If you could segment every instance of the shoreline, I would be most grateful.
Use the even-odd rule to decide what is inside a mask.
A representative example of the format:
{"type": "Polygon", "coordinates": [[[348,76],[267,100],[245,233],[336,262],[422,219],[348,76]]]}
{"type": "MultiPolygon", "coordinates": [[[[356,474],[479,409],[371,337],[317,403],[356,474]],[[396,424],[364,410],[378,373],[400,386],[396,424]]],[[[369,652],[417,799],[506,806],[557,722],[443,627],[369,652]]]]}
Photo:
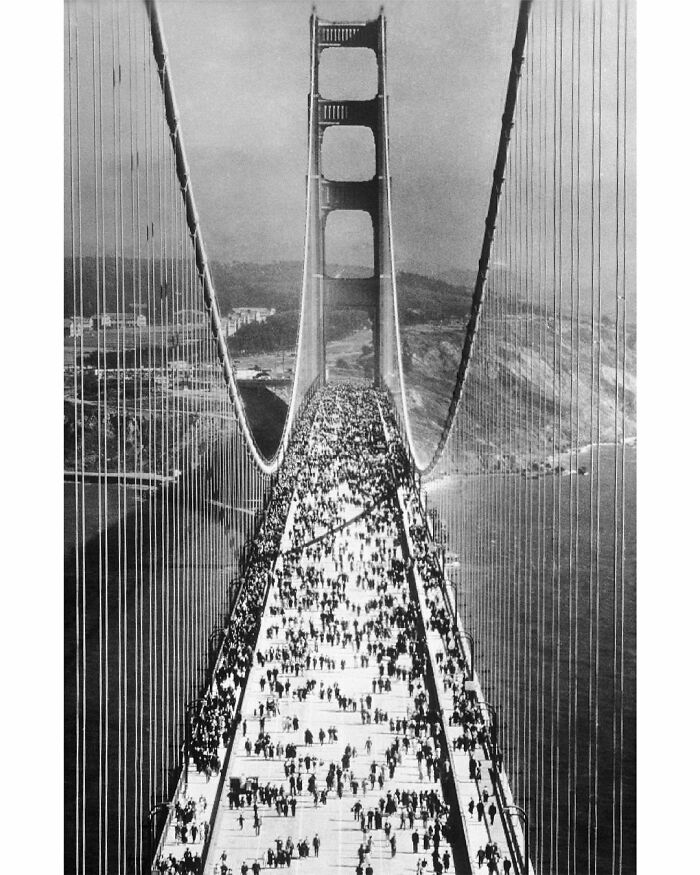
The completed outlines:
{"type": "Polygon", "coordinates": [[[507,476],[517,476],[529,479],[551,476],[590,476],[590,458],[585,464],[581,464],[581,456],[590,455],[594,450],[615,447],[636,449],[638,436],[634,435],[622,441],[603,441],[565,450],[557,454],[526,460],[521,455],[507,462],[506,457],[498,454],[472,454],[472,458],[479,466],[479,470],[467,470],[447,472],[425,482],[424,489],[442,484],[448,479],[460,477],[476,477],[492,475],[507,476]],[[577,464],[571,464],[575,458],[577,464]]]}

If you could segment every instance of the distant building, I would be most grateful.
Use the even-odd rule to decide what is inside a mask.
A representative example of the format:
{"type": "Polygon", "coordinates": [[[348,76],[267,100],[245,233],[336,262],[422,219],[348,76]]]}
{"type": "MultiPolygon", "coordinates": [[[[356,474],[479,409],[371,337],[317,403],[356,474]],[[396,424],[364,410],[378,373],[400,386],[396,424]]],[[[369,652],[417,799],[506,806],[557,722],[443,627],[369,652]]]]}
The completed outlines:
{"type": "Polygon", "coordinates": [[[276,308],[242,307],[232,309],[227,316],[222,318],[221,323],[225,336],[230,336],[234,334],[244,325],[249,324],[254,322],[263,323],[276,312],[276,308]]]}
{"type": "Polygon", "coordinates": [[[179,374],[191,375],[193,371],[193,366],[189,361],[183,360],[171,360],[167,366],[169,371],[179,374]]]}
{"type": "Polygon", "coordinates": [[[244,368],[242,369],[237,369],[235,372],[235,376],[237,380],[247,380],[258,379],[261,375],[261,371],[257,369],[251,368],[244,368]]]}
{"type": "Polygon", "coordinates": [[[94,321],[93,317],[86,317],[74,316],[64,320],[64,336],[77,337],[82,336],[85,331],[92,331],[94,327],[94,321]]]}
{"type": "Polygon", "coordinates": [[[175,312],[175,320],[178,325],[184,327],[197,327],[209,324],[209,317],[207,313],[203,311],[192,309],[182,309],[175,312]]]}
{"type": "Polygon", "coordinates": [[[141,328],[146,327],[147,323],[146,317],[142,314],[104,313],[99,317],[100,327],[107,328],[115,328],[119,329],[132,328],[136,327],[141,328]]]}

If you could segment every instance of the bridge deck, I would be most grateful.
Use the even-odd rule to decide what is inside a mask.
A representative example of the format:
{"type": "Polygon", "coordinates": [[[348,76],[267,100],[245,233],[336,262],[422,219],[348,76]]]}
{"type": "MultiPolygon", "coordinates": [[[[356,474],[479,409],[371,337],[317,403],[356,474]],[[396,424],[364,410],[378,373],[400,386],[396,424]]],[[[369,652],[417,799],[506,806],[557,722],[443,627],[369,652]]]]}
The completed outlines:
{"type": "MultiPolygon", "coordinates": [[[[456,712],[453,691],[464,686],[472,691],[481,726],[490,726],[490,716],[484,713],[486,706],[477,675],[470,682],[466,663],[456,663],[454,676],[446,670],[445,639],[429,620],[434,612],[430,607],[447,607],[444,591],[433,588],[431,592],[415,563],[416,592],[425,625],[428,650],[434,665],[434,676],[440,679],[436,687],[443,722],[451,751],[451,761],[471,868],[475,872],[488,863],[481,860],[479,851],[492,844],[498,848],[500,857],[493,872],[505,872],[503,866],[506,860],[511,864],[511,855],[516,856],[511,842],[515,839],[518,848],[525,847],[521,827],[507,821],[504,808],[514,802],[507,777],[499,766],[492,761],[491,748],[482,743],[475,744],[471,757],[479,769],[474,775],[470,774],[470,754],[456,743],[464,731],[459,721],[453,718],[456,712]],[[496,810],[492,816],[489,809],[492,804],[496,810]],[[481,800],[484,810],[479,812],[478,805],[481,800]]],[[[410,531],[412,526],[420,526],[422,522],[415,498],[402,487],[399,494],[409,554],[413,558],[418,551],[410,531]]],[[[530,871],[529,864],[522,864],[522,871],[530,871]]]]}
{"type": "MultiPolygon", "coordinates": [[[[300,484],[293,498],[257,640],[256,655],[240,708],[244,721],[234,739],[205,867],[207,875],[264,871],[281,864],[292,872],[430,873],[478,871],[478,849],[497,842],[502,857],[490,872],[501,872],[509,852],[503,807],[511,798],[494,784],[483,736],[473,747],[472,756],[482,775],[470,777],[469,755],[455,743],[465,730],[455,721],[452,687],[462,687],[464,664],[449,678],[448,645],[433,620],[444,605],[444,595],[425,569],[425,536],[414,495],[404,486],[389,491],[388,478],[367,476],[387,461],[386,422],[382,423],[383,436],[366,431],[367,422],[381,423],[378,407],[359,416],[359,423],[337,413],[332,392],[317,414],[308,445],[326,449],[300,471],[300,484]],[[383,805],[391,794],[397,809],[376,818],[372,828],[363,818],[383,805]],[[475,808],[485,790],[487,794],[482,816],[475,808]],[[431,774],[425,764],[435,753],[435,768],[431,774]],[[451,805],[453,826],[444,835],[451,805]],[[291,861],[282,860],[287,846],[293,851],[291,861]],[[316,859],[313,838],[321,842],[316,859]],[[438,855],[434,833],[439,823],[438,855]],[[494,803],[493,824],[487,809],[494,803]],[[391,689],[382,689],[389,674],[391,689]]],[[[474,726],[485,734],[478,684],[474,685],[474,726]]],[[[174,854],[180,858],[186,846],[178,845],[174,854]]],[[[169,854],[174,846],[168,841],[162,851],[169,854]]]]}
{"type": "MultiPolygon", "coordinates": [[[[295,817],[279,815],[274,807],[259,805],[261,823],[258,835],[254,826],[252,808],[225,805],[217,820],[206,872],[213,872],[224,851],[237,874],[244,859],[250,864],[256,859],[266,863],[268,848],[275,848],[275,840],[291,837],[295,845],[306,838],[313,854],[312,841],[316,833],[320,840],[318,863],[293,858],[291,872],[301,872],[315,866],[318,872],[353,870],[359,862],[358,850],[364,839],[360,823],[351,810],[359,800],[365,811],[377,807],[380,798],[396,788],[417,793],[433,790],[442,798],[439,782],[428,780],[424,766],[420,771],[415,755],[417,742],[414,738],[391,779],[384,754],[396,737],[388,721],[410,718],[412,709],[407,681],[392,679],[391,691],[379,692],[375,684],[380,677],[376,658],[363,665],[367,641],[358,648],[325,641],[312,649],[313,657],[323,657],[324,662],[300,674],[279,672],[280,683],[291,682],[290,694],[279,697],[279,714],[263,724],[274,745],[298,744],[297,758],[301,758],[302,793],[298,797],[295,817]],[[347,745],[355,749],[340,797],[334,788],[324,803],[308,793],[308,778],[315,774],[320,788],[325,789],[329,763],[339,763],[347,745]],[[333,695],[330,701],[318,694],[336,686],[353,703],[343,709],[333,695]],[[373,762],[384,775],[383,788],[371,786],[370,773],[373,762]],[[319,732],[337,729],[337,741],[319,742],[319,732]],[[295,688],[313,687],[305,700],[299,701],[292,693],[295,688]],[[362,714],[370,695],[372,722],[364,724],[362,714]],[[285,724],[296,715],[300,729],[285,730],[285,724]],[[303,741],[306,729],[313,733],[314,743],[308,747],[303,741]],[[386,714],[385,722],[374,722],[377,708],[386,714]],[[303,761],[308,754],[312,759],[310,771],[303,761]]],[[[274,659],[274,649],[284,641],[283,630],[300,626],[321,628],[320,605],[302,613],[281,603],[277,586],[271,593],[271,605],[282,609],[278,615],[268,611],[262,624],[259,647],[265,658],[265,665],[256,665],[250,678],[242,712],[247,720],[247,735],[236,740],[227,778],[257,777],[259,784],[288,785],[282,755],[269,759],[246,751],[245,744],[260,728],[256,715],[267,700],[267,682],[261,691],[261,682],[274,659]]],[[[398,812],[389,819],[396,839],[396,855],[392,857],[390,844],[383,830],[371,830],[372,850],[368,857],[377,872],[395,873],[416,872],[416,860],[431,857],[423,848],[424,827],[419,827],[421,855],[414,854],[408,818],[401,829],[401,818],[398,812]]],[[[320,562],[304,559],[300,566],[321,568],[327,592],[342,556],[342,567],[360,566],[367,527],[364,520],[350,525],[335,541],[333,553],[320,562]]],[[[346,591],[347,604],[341,604],[334,614],[340,623],[365,622],[374,610],[371,602],[378,597],[374,579],[370,588],[359,586],[351,574],[346,591]]],[[[400,554],[389,534],[384,538],[383,565],[386,570],[392,558],[400,554]]],[[[410,670],[410,658],[405,653],[396,661],[399,669],[410,670]]],[[[351,517],[361,512],[363,507],[350,503],[346,506],[351,517]]],[[[387,592],[401,598],[401,585],[388,585],[387,592]]],[[[398,630],[394,629],[384,645],[396,644],[398,630]]],[[[301,577],[295,576],[293,586],[301,585],[301,577]]],[[[447,848],[443,838],[440,853],[447,848]]]]}

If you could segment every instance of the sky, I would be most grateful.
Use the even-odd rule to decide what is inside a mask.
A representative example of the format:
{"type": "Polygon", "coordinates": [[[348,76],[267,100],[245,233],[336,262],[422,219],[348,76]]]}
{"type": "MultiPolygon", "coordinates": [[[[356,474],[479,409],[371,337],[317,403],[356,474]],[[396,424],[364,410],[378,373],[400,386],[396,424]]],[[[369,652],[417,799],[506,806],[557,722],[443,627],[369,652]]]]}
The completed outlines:
{"type": "MultiPolygon", "coordinates": [[[[309,87],[309,3],[296,0],[160,0],[159,4],[196,198],[209,257],[216,260],[266,262],[303,259],[307,146],[307,98],[309,87]]],[[[395,254],[398,266],[432,272],[476,267],[490,190],[518,7],[517,0],[386,0],[390,150],[395,254]]],[[[318,16],[332,20],[374,18],[379,12],[380,3],[345,0],[318,0],[318,16]]]]}

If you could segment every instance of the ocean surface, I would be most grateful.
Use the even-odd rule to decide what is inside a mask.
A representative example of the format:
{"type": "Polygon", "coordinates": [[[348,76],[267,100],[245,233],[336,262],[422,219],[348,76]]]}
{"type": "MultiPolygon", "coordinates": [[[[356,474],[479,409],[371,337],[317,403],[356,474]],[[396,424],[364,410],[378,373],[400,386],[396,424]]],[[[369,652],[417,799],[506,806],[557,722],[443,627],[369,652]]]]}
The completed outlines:
{"type": "Polygon", "coordinates": [[[475,663],[486,697],[499,711],[506,769],[516,801],[528,811],[530,856],[538,873],[611,875],[636,872],[636,449],[627,445],[624,455],[624,503],[622,488],[622,453],[620,447],[605,446],[580,452],[574,464],[586,468],[587,476],[543,476],[527,478],[516,475],[451,476],[428,486],[429,502],[440,509],[443,521],[467,534],[458,540],[448,537],[448,575],[456,585],[458,608],[477,645],[475,663]]]}

